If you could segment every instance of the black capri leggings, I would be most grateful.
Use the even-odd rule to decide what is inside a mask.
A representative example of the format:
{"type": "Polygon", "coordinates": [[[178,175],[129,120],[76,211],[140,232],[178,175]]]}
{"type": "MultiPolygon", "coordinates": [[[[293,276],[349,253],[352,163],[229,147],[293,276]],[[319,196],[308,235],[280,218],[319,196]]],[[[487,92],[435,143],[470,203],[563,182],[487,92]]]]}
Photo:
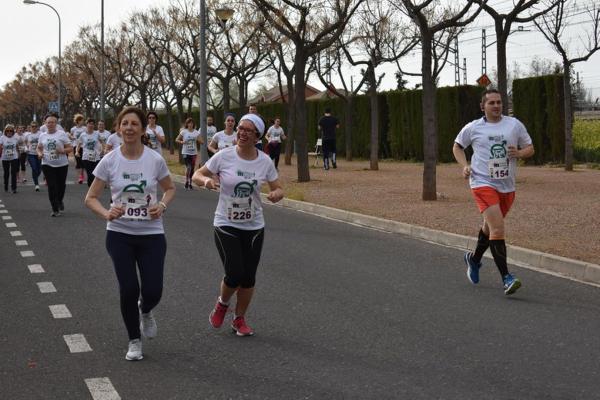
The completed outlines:
{"type": "Polygon", "coordinates": [[[88,188],[93,183],[94,177],[93,172],[99,162],[97,161],[93,161],[83,160],[82,163],[83,166],[86,171],[87,177],[87,182],[88,188]]]}
{"type": "Polygon", "coordinates": [[[68,165],[60,167],[53,167],[49,165],[42,165],[42,170],[48,185],[48,194],[52,209],[54,212],[58,212],[63,202],[66,189],[66,180],[68,172],[68,165]]]}
{"type": "Polygon", "coordinates": [[[141,293],[141,308],[143,313],[148,313],[158,304],[162,296],[164,263],[166,252],[166,240],[164,234],[144,235],[132,235],[108,230],[106,238],[106,247],[112,260],[119,285],[121,313],[127,329],[130,340],[140,338],[139,315],[138,302],[141,293]],[[141,291],[137,273],[138,268],[141,281],[141,291]]]}
{"type": "Polygon", "coordinates": [[[225,272],[224,283],[230,288],[254,288],[256,273],[260,259],[264,237],[264,228],[257,230],[243,230],[228,226],[215,227],[215,242],[224,267],[225,272]]]}

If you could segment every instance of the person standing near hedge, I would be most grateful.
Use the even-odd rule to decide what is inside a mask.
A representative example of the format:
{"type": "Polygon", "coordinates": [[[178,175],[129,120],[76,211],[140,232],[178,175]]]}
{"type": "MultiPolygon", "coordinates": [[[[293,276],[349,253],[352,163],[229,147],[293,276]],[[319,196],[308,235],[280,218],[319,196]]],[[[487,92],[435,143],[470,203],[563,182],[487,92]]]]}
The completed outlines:
{"type": "Polygon", "coordinates": [[[329,160],[331,157],[331,163],[334,169],[337,168],[336,155],[336,129],[339,128],[339,120],[331,115],[331,108],[326,108],[323,116],[319,121],[318,125],[321,132],[322,142],[323,159],[324,169],[329,170],[329,160]]]}
{"type": "Polygon", "coordinates": [[[534,152],[532,141],[524,125],[515,118],[502,115],[502,100],[499,90],[491,89],[482,93],[481,108],[485,116],[466,125],[457,136],[453,148],[453,153],[457,162],[462,166],[463,178],[469,178],[471,190],[480,212],[483,216],[483,225],[480,229],[476,248],[474,252],[468,252],[463,256],[467,267],[467,277],[472,284],[479,283],[479,271],[482,266],[482,256],[489,247],[502,279],[505,296],[515,293],[521,285],[521,281],[508,272],[505,238],[504,220],[514,201],[517,159],[524,159],[533,156],[534,152]],[[470,165],[467,160],[464,149],[472,145],[473,154],[470,165]]]}

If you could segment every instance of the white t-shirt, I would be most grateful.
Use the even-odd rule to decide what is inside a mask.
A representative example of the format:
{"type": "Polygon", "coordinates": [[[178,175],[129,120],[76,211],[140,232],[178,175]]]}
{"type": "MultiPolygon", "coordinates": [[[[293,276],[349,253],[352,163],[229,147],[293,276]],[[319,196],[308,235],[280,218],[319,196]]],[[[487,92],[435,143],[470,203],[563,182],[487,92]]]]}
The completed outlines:
{"type": "Polygon", "coordinates": [[[165,137],[163,129],[160,125],[157,125],[153,128],[147,127],[146,132],[148,136],[149,140],[150,147],[158,153],[162,155],[162,147],[161,143],[158,139],[157,136],[165,137]]]}
{"type": "Polygon", "coordinates": [[[73,147],[77,146],[77,143],[80,136],[82,134],[87,130],[86,126],[83,126],[79,127],[75,126],[71,128],[70,132],[72,137],[73,137],[72,144],[73,147]]]}
{"type": "Polygon", "coordinates": [[[102,151],[102,147],[99,135],[96,131],[90,134],[87,131],[79,136],[78,142],[82,149],[82,160],[90,161],[94,162],[100,160],[100,155],[102,151]]]}
{"type": "Polygon", "coordinates": [[[182,155],[197,155],[197,141],[199,135],[200,137],[200,132],[196,130],[190,131],[187,129],[183,129],[180,134],[184,143],[182,144],[181,151],[182,155]]]}
{"type": "Polygon", "coordinates": [[[64,131],[57,131],[53,134],[48,132],[40,134],[38,144],[41,144],[43,148],[43,152],[42,165],[48,165],[54,167],[60,167],[68,165],[68,159],[66,154],[62,153],[60,154],[55,151],[58,149],[64,149],[64,146],[72,143],[68,136],[64,131]]]}
{"type": "Polygon", "coordinates": [[[498,123],[488,123],[484,117],[465,125],[454,141],[466,149],[471,144],[474,152],[471,162],[470,188],[474,188],[486,186],[492,187],[501,193],[515,192],[516,167],[517,163],[516,158],[508,159],[508,146],[516,146],[521,149],[533,143],[523,124],[515,118],[504,115],[498,123]]]}
{"type": "Polygon", "coordinates": [[[25,154],[28,150],[26,143],[26,139],[27,135],[30,132],[24,132],[20,134],[16,133],[13,136],[18,138],[19,143],[18,146],[18,150],[20,154],[25,154]]]}
{"type": "Polygon", "coordinates": [[[284,132],[280,125],[280,127],[276,127],[273,125],[268,129],[267,134],[269,138],[269,143],[273,142],[277,143],[281,143],[282,141],[282,136],[284,132]]]}
{"type": "Polygon", "coordinates": [[[216,141],[218,150],[221,150],[228,147],[234,146],[235,142],[237,139],[237,134],[235,131],[230,135],[226,134],[225,131],[220,131],[213,135],[212,141],[216,141]]]}
{"type": "Polygon", "coordinates": [[[116,133],[112,133],[108,138],[106,142],[107,145],[111,145],[112,149],[113,150],[120,146],[123,142],[123,140],[121,136],[120,136],[116,133]]]}
{"type": "Polygon", "coordinates": [[[210,144],[214,136],[217,132],[217,130],[216,126],[212,125],[208,126],[207,127],[207,144],[210,144]]]}
{"type": "Polygon", "coordinates": [[[18,149],[20,141],[18,136],[14,133],[13,136],[9,137],[5,135],[0,136],[0,143],[3,146],[1,160],[6,161],[14,160],[18,158],[18,149]]]}
{"type": "MultiPolygon", "coordinates": [[[[138,160],[129,160],[125,158],[119,148],[105,155],[93,171],[94,176],[104,181],[110,186],[111,194],[111,200],[113,204],[139,204],[140,200],[144,202],[143,206],[151,206],[158,202],[157,191],[159,186],[158,182],[168,176],[169,172],[165,160],[159,155],[144,145],[144,152],[138,160]]],[[[112,221],[107,222],[107,230],[136,235],[164,234],[162,218],[152,220],[143,218],[148,217],[147,208],[144,212],[143,207],[135,214],[136,208],[127,207],[126,215],[112,221]]]]}
{"type": "Polygon", "coordinates": [[[37,155],[37,146],[41,132],[39,130],[34,133],[33,132],[29,132],[26,136],[26,145],[28,150],[27,150],[29,155],[37,155]]]}
{"type": "MultiPolygon", "coordinates": [[[[101,131],[96,130],[95,132],[97,133],[101,144],[105,146],[107,143],[107,141],[111,134],[110,131],[105,130],[101,131]]],[[[104,154],[103,150],[100,155],[100,158],[102,158],[104,154]]]]}
{"type": "Polygon", "coordinates": [[[205,166],[214,174],[218,175],[220,183],[220,194],[213,224],[217,226],[230,226],[244,230],[256,230],[264,227],[264,220],[260,193],[260,189],[263,184],[277,179],[278,175],[273,163],[269,157],[261,151],[257,151],[258,157],[251,161],[240,158],[235,146],[218,152],[208,160],[205,166]]]}

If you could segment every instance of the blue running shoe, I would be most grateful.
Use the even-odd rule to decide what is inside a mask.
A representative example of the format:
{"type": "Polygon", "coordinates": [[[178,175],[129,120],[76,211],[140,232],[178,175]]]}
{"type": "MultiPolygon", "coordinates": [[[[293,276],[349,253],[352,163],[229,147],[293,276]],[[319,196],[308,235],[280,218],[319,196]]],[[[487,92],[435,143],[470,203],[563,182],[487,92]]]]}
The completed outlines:
{"type": "Polygon", "coordinates": [[[472,258],[473,252],[468,252],[464,254],[464,260],[467,266],[467,276],[469,280],[472,284],[477,284],[479,281],[479,270],[482,266],[482,262],[476,263],[472,258]]]}
{"type": "Polygon", "coordinates": [[[503,277],[504,293],[506,295],[510,295],[516,292],[521,286],[521,281],[517,278],[516,278],[509,273],[503,277]]]}

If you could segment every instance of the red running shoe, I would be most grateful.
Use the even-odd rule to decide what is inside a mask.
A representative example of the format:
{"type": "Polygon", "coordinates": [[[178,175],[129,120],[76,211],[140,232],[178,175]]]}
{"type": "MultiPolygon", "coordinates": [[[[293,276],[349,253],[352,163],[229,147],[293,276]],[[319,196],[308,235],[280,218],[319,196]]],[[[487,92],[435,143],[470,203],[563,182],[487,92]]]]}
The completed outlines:
{"type": "Polygon", "coordinates": [[[209,317],[209,321],[211,325],[215,328],[220,328],[222,325],[226,314],[228,309],[228,305],[223,304],[217,300],[214,308],[211,312],[209,317]]]}
{"type": "Polygon", "coordinates": [[[232,329],[234,333],[238,336],[250,336],[254,335],[254,331],[246,324],[245,320],[246,319],[242,316],[235,318],[232,323],[232,329]]]}

